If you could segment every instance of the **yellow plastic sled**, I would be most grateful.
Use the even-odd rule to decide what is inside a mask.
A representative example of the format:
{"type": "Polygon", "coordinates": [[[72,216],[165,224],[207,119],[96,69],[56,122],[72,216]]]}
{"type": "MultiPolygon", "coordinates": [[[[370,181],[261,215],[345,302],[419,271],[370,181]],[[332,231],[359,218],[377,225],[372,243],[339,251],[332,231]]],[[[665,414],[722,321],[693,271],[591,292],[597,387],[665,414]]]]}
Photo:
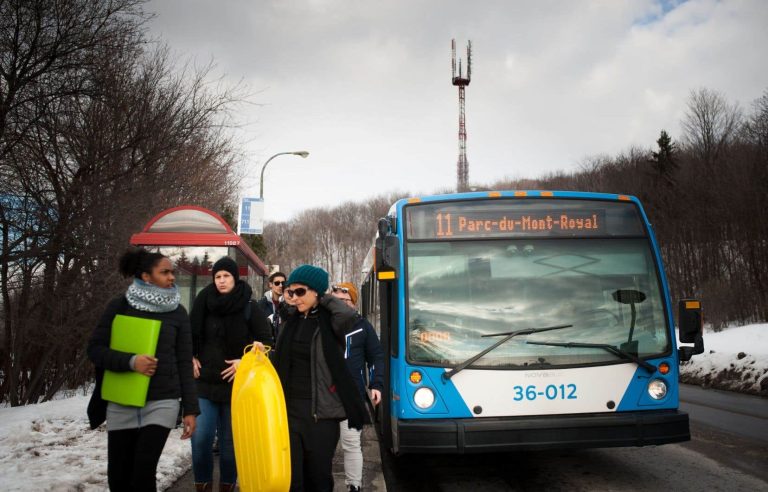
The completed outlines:
{"type": "Polygon", "coordinates": [[[231,404],[232,418],[232,428],[238,476],[241,490],[245,492],[282,492],[290,490],[291,477],[290,450],[287,415],[283,391],[278,375],[265,353],[255,349],[249,350],[250,344],[245,350],[234,379],[231,404]]]}

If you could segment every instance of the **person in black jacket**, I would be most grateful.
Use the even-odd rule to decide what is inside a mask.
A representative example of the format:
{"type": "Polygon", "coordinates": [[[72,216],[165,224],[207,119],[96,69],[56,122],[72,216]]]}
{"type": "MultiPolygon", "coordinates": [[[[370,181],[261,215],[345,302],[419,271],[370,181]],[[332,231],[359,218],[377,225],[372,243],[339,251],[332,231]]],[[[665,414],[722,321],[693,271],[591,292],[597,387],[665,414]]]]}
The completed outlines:
{"type": "MultiPolygon", "coordinates": [[[[124,406],[113,402],[108,403],[106,411],[108,454],[108,482],[111,491],[156,491],[155,475],[158,461],[170,431],[175,427],[179,409],[179,397],[183,408],[183,439],[189,438],[195,432],[196,416],[199,412],[192,367],[192,346],[190,326],[186,310],[179,304],[180,298],[170,260],[161,254],[138,249],[130,249],[121,257],[119,270],[124,276],[134,278],[126,293],[110,302],[98,323],[89,341],[87,353],[99,372],[106,370],[121,372],[135,371],[150,377],[146,405],[140,408],[124,406]],[[110,349],[112,319],[118,314],[162,321],[155,355],[125,353],[110,349]]],[[[92,425],[102,423],[97,420],[92,425]]]]}
{"type": "MultiPolygon", "coordinates": [[[[370,396],[371,401],[374,406],[380,403],[383,384],[384,353],[377,336],[371,324],[364,317],[359,317],[352,330],[345,338],[345,359],[349,370],[355,380],[360,395],[363,401],[366,397],[366,371],[368,373],[370,396]]],[[[345,482],[349,492],[360,492],[362,484],[363,462],[363,455],[361,445],[361,431],[350,427],[345,419],[340,425],[340,438],[344,456],[345,482]]],[[[343,301],[352,309],[356,309],[358,291],[354,284],[347,282],[332,286],[332,295],[343,301]]]]}
{"type": "Polygon", "coordinates": [[[362,429],[364,418],[364,406],[354,382],[344,362],[343,351],[344,335],[350,331],[356,318],[356,313],[334,297],[324,294],[328,288],[328,274],[323,269],[310,265],[301,265],[292,271],[287,282],[288,288],[284,290],[286,302],[294,309],[286,310],[280,330],[273,362],[284,390],[288,419],[291,461],[291,491],[333,491],[332,459],[339,437],[339,422],[348,418],[350,427],[362,429]]]}
{"type": "Polygon", "coordinates": [[[194,354],[193,362],[201,412],[197,425],[197,431],[192,439],[193,472],[196,490],[207,491],[212,490],[213,470],[213,449],[214,439],[218,433],[220,477],[220,491],[234,490],[237,479],[237,474],[231,423],[231,404],[232,384],[245,346],[254,343],[259,350],[264,350],[264,344],[272,345],[271,329],[265,316],[252,299],[252,289],[247,283],[239,278],[239,269],[235,261],[228,257],[221,257],[212,267],[213,283],[201,290],[194,302],[191,314],[194,354]]]}

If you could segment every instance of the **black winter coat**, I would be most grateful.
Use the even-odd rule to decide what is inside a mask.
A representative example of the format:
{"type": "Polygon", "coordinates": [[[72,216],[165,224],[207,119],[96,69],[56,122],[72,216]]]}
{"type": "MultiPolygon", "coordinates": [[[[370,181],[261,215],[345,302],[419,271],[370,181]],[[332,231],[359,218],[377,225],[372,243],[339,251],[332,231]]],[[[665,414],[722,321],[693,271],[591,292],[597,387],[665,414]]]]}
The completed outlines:
{"type": "Polygon", "coordinates": [[[256,302],[257,304],[264,314],[266,316],[272,315],[275,311],[274,304],[271,300],[271,291],[268,291],[260,298],[256,302]]]}
{"type": "Polygon", "coordinates": [[[361,317],[354,326],[353,330],[345,335],[345,357],[348,369],[354,378],[361,396],[366,398],[366,367],[368,371],[369,388],[383,391],[383,380],[384,354],[377,335],[372,326],[366,319],[361,317]]]}
{"type": "Polygon", "coordinates": [[[259,341],[265,345],[273,345],[271,326],[266,318],[255,302],[251,299],[249,308],[244,309],[238,316],[223,316],[213,312],[207,312],[199,336],[195,336],[194,345],[197,351],[196,355],[201,365],[200,376],[197,381],[198,396],[216,402],[231,402],[232,383],[222,379],[221,372],[229,366],[224,360],[242,359],[244,348],[255,341],[259,341]],[[230,332],[226,337],[225,330],[230,332]]]}
{"type": "Polygon", "coordinates": [[[357,314],[340,300],[327,294],[321,298],[319,306],[304,315],[292,307],[285,310],[276,351],[273,355],[272,361],[280,379],[287,399],[291,398],[292,391],[291,364],[291,354],[296,331],[303,322],[308,322],[315,326],[311,344],[310,363],[312,392],[311,410],[316,419],[349,420],[349,427],[361,429],[365,419],[365,409],[354,381],[344,361],[343,346],[343,337],[351,331],[357,319],[357,314]]]}
{"type": "Polygon", "coordinates": [[[162,322],[155,356],[158,360],[156,372],[150,379],[146,401],[181,398],[184,415],[199,415],[199,410],[192,366],[192,342],[189,318],[184,307],[180,305],[176,310],[165,313],[154,313],[137,310],[129,305],[123,295],[109,302],[89,341],[87,352],[90,360],[99,368],[119,372],[130,372],[130,359],[134,354],[109,349],[112,322],[116,314],[159,320],[162,322]]]}

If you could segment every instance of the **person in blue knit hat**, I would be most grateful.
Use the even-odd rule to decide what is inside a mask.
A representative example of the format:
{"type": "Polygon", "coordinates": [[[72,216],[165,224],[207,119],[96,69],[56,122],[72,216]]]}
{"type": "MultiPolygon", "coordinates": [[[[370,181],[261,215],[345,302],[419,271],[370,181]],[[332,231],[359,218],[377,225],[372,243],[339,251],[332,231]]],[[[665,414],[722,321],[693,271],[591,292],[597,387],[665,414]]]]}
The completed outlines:
{"type": "Polygon", "coordinates": [[[283,324],[279,331],[273,362],[284,390],[288,417],[291,463],[291,491],[311,490],[332,492],[334,484],[332,469],[332,461],[339,438],[339,422],[348,419],[350,428],[362,429],[365,412],[356,384],[346,366],[344,358],[344,339],[354,326],[357,313],[333,295],[325,295],[329,285],[328,273],[321,268],[311,265],[301,265],[292,271],[288,278],[284,292],[285,299],[293,308],[283,316],[283,324]]]}

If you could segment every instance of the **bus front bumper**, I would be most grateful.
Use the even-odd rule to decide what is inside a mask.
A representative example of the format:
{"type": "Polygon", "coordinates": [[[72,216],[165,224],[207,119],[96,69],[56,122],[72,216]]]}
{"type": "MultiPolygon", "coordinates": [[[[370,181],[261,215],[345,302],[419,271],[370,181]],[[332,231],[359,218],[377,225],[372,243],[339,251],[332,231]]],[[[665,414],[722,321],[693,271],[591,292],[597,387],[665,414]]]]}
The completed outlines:
{"type": "Polygon", "coordinates": [[[526,450],[587,448],[655,445],[690,440],[689,418],[687,413],[676,410],[625,412],[620,413],[523,417],[403,420],[397,421],[397,431],[393,441],[395,453],[467,453],[504,452],[526,450]]]}

